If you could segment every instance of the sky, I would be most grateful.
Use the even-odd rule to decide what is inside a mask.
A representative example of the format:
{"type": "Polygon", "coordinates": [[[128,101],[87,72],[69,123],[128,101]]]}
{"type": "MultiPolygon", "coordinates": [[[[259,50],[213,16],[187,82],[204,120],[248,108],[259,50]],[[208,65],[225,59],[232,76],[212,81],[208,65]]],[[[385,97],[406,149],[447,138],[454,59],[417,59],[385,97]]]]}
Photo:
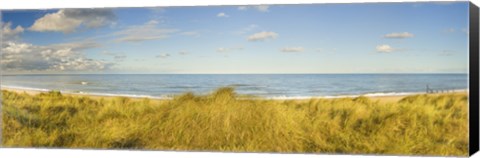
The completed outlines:
{"type": "Polygon", "coordinates": [[[0,63],[3,74],[72,74],[111,73],[140,74],[258,74],[319,73],[468,73],[468,2],[425,2],[423,3],[379,3],[272,5],[242,6],[200,6],[178,7],[69,9],[29,10],[3,10],[1,25],[3,35],[1,47],[2,51],[0,63]]]}

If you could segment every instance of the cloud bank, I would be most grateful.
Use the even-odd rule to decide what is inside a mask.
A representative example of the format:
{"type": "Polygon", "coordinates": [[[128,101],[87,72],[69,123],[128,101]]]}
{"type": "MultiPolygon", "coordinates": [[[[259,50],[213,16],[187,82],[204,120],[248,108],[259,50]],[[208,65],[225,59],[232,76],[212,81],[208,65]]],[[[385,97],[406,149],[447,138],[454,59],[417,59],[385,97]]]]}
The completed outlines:
{"type": "Polygon", "coordinates": [[[178,32],[178,29],[158,28],[157,25],[159,22],[155,20],[152,20],[142,25],[139,25],[131,26],[123,30],[114,33],[114,35],[119,37],[114,41],[121,42],[139,42],[148,40],[152,40],[163,39],[167,38],[173,33],[178,32]]]}
{"type": "Polygon", "coordinates": [[[53,72],[66,71],[95,71],[108,69],[111,65],[110,63],[106,63],[102,61],[86,58],[79,50],[88,48],[92,45],[85,45],[81,43],[75,44],[75,43],[44,46],[39,46],[26,43],[18,43],[9,41],[2,44],[2,52],[0,61],[2,69],[6,71],[23,72],[49,71],[53,72]]]}
{"type": "Polygon", "coordinates": [[[3,37],[5,41],[10,40],[14,40],[12,39],[18,38],[18,35],[24,32],[24,28],[22,26],[18,25],[17,27],[13,28],[12,27],[12,23],[10,22],[5,23],[1,22],[0,23],[1,29],[3,37]]]}
{"type": "Polygon", "coordinates": [[[69,33],[73,32],[82,25],[88,28],[96,28],[110,24],[111,24],[116,20],[116,16],[111,9],[61,9],[54,13],[49,13],[38,19],[34,23],[34,24],[28,29],[32,31],[45,32],[49,31],[54,32],[58,32],[69,33]]]}

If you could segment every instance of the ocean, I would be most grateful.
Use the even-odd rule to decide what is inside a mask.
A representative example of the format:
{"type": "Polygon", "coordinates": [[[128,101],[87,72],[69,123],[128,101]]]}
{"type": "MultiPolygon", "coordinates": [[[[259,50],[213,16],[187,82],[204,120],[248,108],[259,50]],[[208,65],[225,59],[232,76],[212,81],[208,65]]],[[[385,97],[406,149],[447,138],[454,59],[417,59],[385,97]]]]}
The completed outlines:
{"type": "Polygon", "coordinates": [[[468,74],[230,74],[226,75],[222,74],[88,74],[54,75],[50,74],[48,75],[3,75],[0,83],[2,87],[45,91],[52,90],[57,90],[67,93],[78,93],[111,96],[145,97],[156,98],[168,98],[174,95],[181,94],[187,92],[193,92],[197,94],[207,94],[218,88],[227,86],[234,87],[237,93],[242,94],[255,95],[260,97],[286,99],[317,97],[336,97],[366,95],[371,96],[394,95],[401,95],[419,93],[425,93],[427,84],[431,89],[438,90],[459,90],[468,88],[468,74]]]}

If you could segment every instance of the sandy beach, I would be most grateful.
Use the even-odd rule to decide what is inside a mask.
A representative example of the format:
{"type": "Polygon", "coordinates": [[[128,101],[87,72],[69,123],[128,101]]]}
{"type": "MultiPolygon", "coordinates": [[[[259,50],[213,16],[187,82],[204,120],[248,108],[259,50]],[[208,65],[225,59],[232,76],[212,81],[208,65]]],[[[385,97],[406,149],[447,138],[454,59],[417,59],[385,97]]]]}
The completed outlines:
{"type": "MultiPolygon", "coordinates": [[[[70,93],[62,92],[63,95],[70,96],[74,96],[89,97],[93,99],[102,99],[100,98],[108,99],[116,97],[125,97],[130,98],[134,100],[138,100],[142,99],[147,98],[154,100],[168,100],[168,98],[156,98],[144,97],[140,97],[120,96],[122,95],[116,96],[98,95],[86,93],[85,94],[79,93],[70,93]]],[[[418,93],[414,94],[394,95],[385,95],[369,96],[367,95],[366,97],[373,100],[374,101],[378,101],[383,103],[396,102],[407,96],[411,95],[422,94],[427,94],[425,93],[418,93]]],[[[31,95],[35,95],[48,91],[35,90],[25,89],[6,87],[1,87],[0,89],[18,93],[25,93],[31,95]]],[[[431,96],[435,96],[443,94],[468,94],[468,90],[453,90],[455,91],[451,91],[442,93],[430,93],[427,95],[431,96]]],[[[318,99],[331,99],[346,98],[350,98],[359,97],[357,96],[347,96],[343,97],[337,97],[333,98],[325,97],[314,97],[312,98],[318,99]]],[[[297,99],[275,99],[278,100],[299,100],[297,101],[307,100],[311,99],[311,98],[305,99],[307,98],[301,98],[297,99]]]]}
{"type": "MultiPolygon", "coordinates": [[[[112,96],[100,95],[90,94],[74,93],[70,93],[62,92],[63,95],[68,96],[84,97],[88,97],[92,99],[111,99],[120,96],[112,96]]],[[[36,95],[42,93],[47,92],[49,91],[35,90],[24,89],[5,87],[1,87],[0,90],[4,90],[13,92],[18,93],[25,93],[29,95],[36,95]]],[[[133,100],[140,100],[148,97],[127,97],[133,100]]],[[[153,98],[149,98],[149,99],[161,101],[166,99],[153,98]]],[[[126,97],[125,95],[124,97],[126,97]]]]}

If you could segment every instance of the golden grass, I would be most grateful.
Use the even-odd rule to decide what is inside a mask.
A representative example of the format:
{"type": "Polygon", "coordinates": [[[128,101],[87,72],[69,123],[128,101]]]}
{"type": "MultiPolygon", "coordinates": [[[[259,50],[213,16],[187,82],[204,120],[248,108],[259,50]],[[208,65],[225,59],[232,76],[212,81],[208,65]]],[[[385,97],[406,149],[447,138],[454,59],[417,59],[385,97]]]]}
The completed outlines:
{"type": "Polygon", "coordinates": [[[387,103],[372,100],[366,97],[331,99],[313,99],[305,101],[281,100],[239,99],[232,88],[222,88],[209,95],[198,96],[188,92],[171,100],[157,101],[146,99],[134,100],[122,97],[93,99],[83,96],[65,96],[58,92],[51,92],[32,95],[3,91],[3,146],[11,147],[109,148],[171,150],[254,152],[348,153],[353,154],[381,154],[467,156],[468,150],[468,103],[466,94],[424,95],[409,96],[397,102],[387,103]]]}

